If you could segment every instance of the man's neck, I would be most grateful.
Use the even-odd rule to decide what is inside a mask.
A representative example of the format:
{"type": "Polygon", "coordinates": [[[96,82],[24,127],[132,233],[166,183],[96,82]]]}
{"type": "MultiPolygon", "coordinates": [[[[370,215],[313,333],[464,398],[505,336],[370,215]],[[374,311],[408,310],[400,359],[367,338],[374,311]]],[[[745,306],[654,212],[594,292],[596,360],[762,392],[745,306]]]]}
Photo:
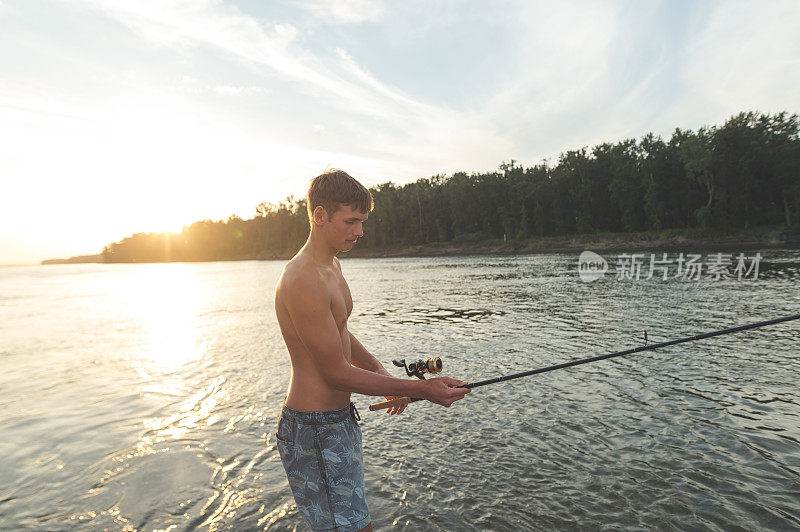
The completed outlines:
{"type": "Polygon", "coordinates": [[[325,242],[324,238],[312,229],[306,242],[300,252],[306,254],[311,257],[313,261],[321,266],[332,267],[334,258],[338,252],[337,248],[332,247],[325,242]]]}

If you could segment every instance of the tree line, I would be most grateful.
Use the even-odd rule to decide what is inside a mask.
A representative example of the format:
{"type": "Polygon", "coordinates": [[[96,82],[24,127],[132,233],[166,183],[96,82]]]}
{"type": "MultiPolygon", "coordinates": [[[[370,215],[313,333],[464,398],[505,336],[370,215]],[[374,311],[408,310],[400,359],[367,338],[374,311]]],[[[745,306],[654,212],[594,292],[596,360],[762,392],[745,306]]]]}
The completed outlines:
{"type": "MultiPolygon", "coordinates": [[[[797,115],[748,112],[735,115],[720,126],[705,126],[696,131],[676,129],[668,140],[650,133],[638,140],[630,139],[562,152],[554,165],[544,162],[527,168],[512,161],[501,164],[497,172],[439,175],[402,185],[389,182],[371,188],[375,205],[358,248],[370,250],[393,249],[422,244],[475,242],[493,239],[527,239],[533,237],[688,229],[736,231],[764,225],[781,226],[796,231],[800,221],[800,123],[797,115]]],[[[251,220],[233,216],[223,221],[203,220],[184,227],[181,233],[139,233],[103,248],[103,262],[197,261],[236,259],[280,258],[290,256],[301,247],[309,231],[305,199],[290,198],[278,203],[260,203],[251,220]]]]}

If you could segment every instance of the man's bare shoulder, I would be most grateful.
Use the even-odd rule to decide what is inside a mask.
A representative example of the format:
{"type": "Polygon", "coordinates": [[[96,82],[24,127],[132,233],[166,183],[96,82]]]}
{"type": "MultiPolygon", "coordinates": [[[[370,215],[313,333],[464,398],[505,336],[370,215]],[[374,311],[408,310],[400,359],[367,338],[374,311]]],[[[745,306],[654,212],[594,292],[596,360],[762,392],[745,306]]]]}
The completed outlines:
{"type": "Polygon", "coordinates": [[[276,298],[280,299],[296,297],[310,297],[314,299],[328,296],[328,289],[317,266],[313,262],[302,255],[298,254],[286,264],[276,289],[276,298]]]}

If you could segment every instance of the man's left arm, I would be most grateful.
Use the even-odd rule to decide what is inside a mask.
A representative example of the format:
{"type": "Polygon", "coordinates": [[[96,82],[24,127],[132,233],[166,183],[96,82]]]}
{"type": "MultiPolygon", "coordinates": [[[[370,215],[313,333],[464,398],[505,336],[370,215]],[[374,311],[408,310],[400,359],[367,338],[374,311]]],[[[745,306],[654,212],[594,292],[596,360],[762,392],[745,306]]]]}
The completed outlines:
{"type": "MultiPolygon", "coordinates": [[[[352,333],[348,331],[350,336],[351,352],[351,364],[359,368],[388,376],[392,376],[384,367],[360,342],[352,333]]],[[[387,413],[394,414],[399,414],[405,409],[406,405],[402,405],[387,409],[387,413]]],[[[393,396],[386,396],[387,400],[395,398],[393,396]]]]}
{"type": "Polygon", "coordinates": [[[350,336],[351,352],[351,364],[359,368],[381,374],[391,376],[379,361],[370,353],[367,350],[353,334],[348,331],[350,336]]]}

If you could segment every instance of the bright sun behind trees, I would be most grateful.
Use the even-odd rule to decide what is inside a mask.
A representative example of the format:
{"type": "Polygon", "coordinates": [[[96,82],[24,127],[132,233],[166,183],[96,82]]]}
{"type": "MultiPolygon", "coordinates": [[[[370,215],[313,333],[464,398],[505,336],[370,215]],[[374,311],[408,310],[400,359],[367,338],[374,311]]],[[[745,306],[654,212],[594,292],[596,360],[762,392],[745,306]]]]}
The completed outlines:
{"type": "MultiPolygon", "coordinates": [[[[376,203],[358,248],[377,250],[444,242],[472,242],[501,238],[524,240],[529,237],[692,228],[732,231],[767,225],[781,225],[796,232],[800,223],[800,127],[797,115],[748,112],[736,115],[720,126],[704,127],[695,132],[677,129],[668,141],[648,133],[639,141],[631,139],[563,152],[555,166],[543,164],[525,168],[514,161],[501,164],[498,171],[484,174],[459,172],[449,176],[438,175],[401,186],[388,182],[371,189],[376,203]]],[[[181,233],[139,233],[103,248],[104,262],[190,261],[277,258],[289,256],[298,250],[309,232],[305,200],[289,198],[281,204],[258,204],[255,216],[247,221],[233,215],[226,221],[201,221],[184,228],[181,233]]]]}

